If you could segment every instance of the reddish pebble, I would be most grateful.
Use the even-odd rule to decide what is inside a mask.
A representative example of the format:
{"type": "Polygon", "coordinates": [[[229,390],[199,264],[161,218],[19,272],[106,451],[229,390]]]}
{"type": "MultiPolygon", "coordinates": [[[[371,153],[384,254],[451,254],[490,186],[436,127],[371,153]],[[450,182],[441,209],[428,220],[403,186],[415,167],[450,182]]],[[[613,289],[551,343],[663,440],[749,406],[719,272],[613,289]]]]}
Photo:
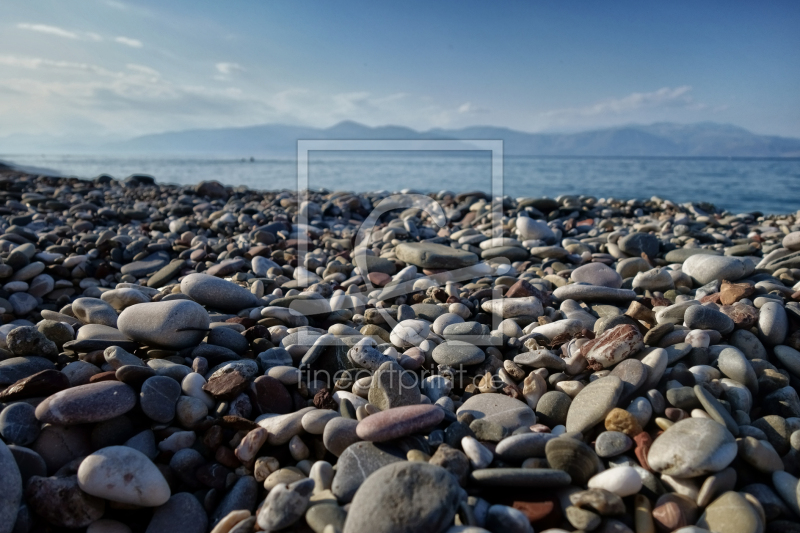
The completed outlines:
{"type": "Polygon", "coordinates": [[[393,408],[371,415],[359,422],[356,428],[356,434],[363,440],[375,442],[383,442],[410,435],[437,426],[444,418],[445,414],[443,409],[436,405],[416,405],[393,408]]]}

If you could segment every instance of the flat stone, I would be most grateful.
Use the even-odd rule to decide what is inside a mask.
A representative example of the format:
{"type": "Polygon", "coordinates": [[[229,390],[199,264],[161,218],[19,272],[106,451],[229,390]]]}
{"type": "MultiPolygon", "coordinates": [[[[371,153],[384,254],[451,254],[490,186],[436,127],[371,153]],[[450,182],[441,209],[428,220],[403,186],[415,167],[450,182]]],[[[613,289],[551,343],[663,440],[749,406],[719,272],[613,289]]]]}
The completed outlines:
{"type": "Polygon", "coordinates": [[[197,345],[205,337],[209,323],[209,316],[205,309],[196,303],[186,300],[173,300],[175,301],[145,303],[126,308],[120,315],[118,321],[120,331],[125,335],[141,343],[173,349],[182,349],[197,345]]]}
{"type": "Polygon", "coordinates": [[[477,263],[479,259],[476,254],[434,243],[401,243],[395,249],[396,257],[403,262],[427,269],[445,269],[449,270],[468,267],[477,263]]]}
{"type": "Polygon", "coordinates": [[[85,324],[98,324],[116,328],[118,318],[117,311],[108,303],[98,298],[78,298],[72,304],[72,310],[76,317],[85,324]]]}
{"type": "Polygon", "coordinates": [[[356,493],[347,516],[343,533],[412,533],[422,531],[438,532],[443,531],[452,524],[461,496],[461,489],[453,476],[443,468],[425,463],[403,461],[382,467],[367,478],[356,493]]]}
{"type": "Polygon", "coordinates": [[[704,285],[713,281],[718,280],[736,281],[748,275],[752,270],[748,263],[739,258],[731,256],[723,256],[699,254],[687,258],[683,263],[682,271],[688,275],[699,285],[704,285]]]}
{"type": "Polygon", "coordinates": [[[295,412],[283,415],[269,416],[257,419],[257,423],[268,431],[269,435],[267,443],[274,446],[285,444],[290,441],[292,437],[299,435],[302,431],[302,419],[305,414],[316,409],[315,407],[307,407],[295,412]]]}
{"type": "Polygon", "coordinates": [[[568,299],[590,303],[615,303],[624,304],[636,299],[636,294],[633,290],[621,289],[583,284],[569,284],[558,288],[554,291],[553,296],[562,301],[568,299]]]}
{"type": "Polygon", "coordinates": [[[597,437],[595,445],[595,450],[598,456],[602,458],[615,457],[630,450],[633,446],[633,440],[624,433],[617,431],[604,431],[597,437]]]}
{"type": "Polygon", "coordinates": [[[356,431],[359,438],[374,442],[383,442],[413,434],[436,426],[443,420],[445,415],[444,410],[437,406],[431,405],[415,405],[394,408],[371,415],[359,422],[356,431]]]}
{"type": "Polygon", "coordinates": [[[615,376],[608,376],[597,380],[584,387],[572,401],[566,419],[566,428],[568,432],[585,432],[604,420],[607,414],[615,407],[623,392],[624,388],[622,380],[615,376]]]}
{"type": "Polygon", "coordinates": [[[593,262],[576,268],[570,276],[573,281],[580,283],[587,283],[591,285],[608,287],[618,289],[622,286],[623,279],[621,275],[603,263],[593,262]]]}
{"type": "Polygon", "coordinates": [[[470,343],[456,340],[451,340],[440,344],[434,348],[432,355],[433,359],[438,363],[455,367],[460,366],[468,366],[482,363],[485,359],[486,355],[482,349],[470,343]]]}
{"type": "Polygon", "coordinates": [[[126,446],[111,446],[97,451],[82,461],[78,470],[78,482],[81,489],[86,493],[112,501],[146,507],[157,507],[166,503],[171,496],[169,486],[158,468],[143,453],[126,446]]]}
{"type": "Polygon", "coordinates": [[[205,274],[190,274],[181,280],[181,292],[189,296],[196,302],[214,309],[227,312],[236,312],[240,310],[258,305],[256,297],[248,290],[236,284],[217,277],[205,274]]]}
{"type": "Polygon", "coordinates": [[[729,465],[737,455],[737,446],[733,436],[724,426],[713,420],[698,418],[688,418],[675,423],[657,438],[651,446],[647,459],[650,467],[657,472],[681,479],[692,478],[720,471],[729,465]]]}
{"type": "Polygon", "coordinates": [[[739,426],[728,411],[722,405],[719,401],[715,398],[701,385],[695,385],[694,389],[695,395],[711,418],[723,425],[729,430],[734,437],[739,435],[739,426]]]}
{"type": "Polygon", "coordinates": [[[761,306],[758,321],[758,332],[759,338],[766,346],[773,346],[783,344],[785,338],[789,330],[789,322],[787,314],[784,308],[780,303],[774,302],[769,302],[761,306]]]}
{"type": "Polygon", "coordinates": [[[114,418],[123,414],[134,408],[136,404],[136,395],[133,389],[124,383],[112,381],[108,381],[77,386],[57,393],[48,397],[36,407],[36,417],[42,422],[66,426],[80,424],[100,422],[114,418]]]}
{"type": "Polygon", "coordinates": [[[44,370],[51,370],[55,368],[55,364],[49,360],[42,357],[34,356],[26,356],[24,357],[13,357],[0,361],[0,386],[5,386],[13,384],[19,381],[30,377],[44,370]]]}
{"type": "Polygon", "coordinates": [[[684,320],[688,328],[695,330],[712,330],[719,331],[723,336],[732,332],[735,326],[733,320],[726,315],[712,308],[700,305],[688,307],[684,315],[684,320]]]}
{"type": "Polygon", "coordinates": [[[558,425],[565,425],[570,406],[572,402],[572,398],[564,392],[558,391],[549,391],[542,395],[537,403],[535,412],[538,422],[552,428],[558,425]]]}
{"type": "Polygon", "coordinates": [[[485,393],[472,396],[458,408],[457,415],[470,414],[476,420],[481,420],[498,425],[510,433],[523,426],[530,426],[536,423],[536,416],[531,408],[523,402],[502,394],[492,393],[485,393]]]}
{"type": "Polygon", "coordinates": [[[69,378],[63,373],[56,370],[48,369],[36,373],[28,377],[23,378],[9,386],[0,393],[0,402],[9,402],[28,398],[49,396],[70,387],[69,378]]]}
{"type": "Polygon", "coordinates": [[[728,347],[723,349],[719,354],[717,362],[720,371],[727,377],[745,385],[754,394],[758,392],[758,382],[756,374],[749,360],[747,360],[742,352],[737,349],[732,347],[728,347]]]}
{"type": "Polygon", "coordinates": [[[513,435],[500,441],[495,450],[495,454],[502,459],[506,461],[523,461],[528,458],[533,457],[545,457],[545,447],[548,441],[558,437],[549,433],[524,433],[526,434],[513,435]]]}
{"type": "Polygon", "coordinates": [[[473,470],[470,475],[470,482],[480,486],[495,487],[513,487],[542,489],[563,487],[569,485],[571,481],[569,474],[560,470],[525,468],[492,468],[473,470]]]}
{"type": "Polygon", "coordinates": [[[176,278],[181,271],[186,265],[186,261],[182,259],[174,260],[162,267],[151,276],[148,280],[147,286],[153,288],[159,288],[165,286],[174,278],[176,278]]]}
{"type": "Polygon", "coordinates": [[[143,277],[162,268],[169,260],[168,254],[161,252],[156,252],[139,261],[135,261],[124,265],[120,270],[123,275],[128,274],[138,278],[143,277]]]}
{"type": "Polygon", "coordinates": [[[625,359],[615,366],[610,375],[616,376],[622,380],[623,384],[623,390],[621,398],[622,401],[629,399],[643,386],[648,378],[648,367],[638,360],[634,359],[625,359]]]}
{"type": "Polygon", "coordinates": [[[63,348],[81,352],[88,352],[98,350],[104,350],[112,346],[118,346],[126,350],[134,350],[139,346],[136,342],[124,334],[119,330],[113,327],[97,324],[88,324],[81,327],[78,331],[76,340],[65,343],[63,348]]]}
{"type": "Polygon", "coordinates": [[[9,443],[24,446],[28,445],[35,441],[39,434],[39,423],[35,416],[35,409],[32,405],[22,402],[10,404],[0,412],[0,435],[9,443]]]}

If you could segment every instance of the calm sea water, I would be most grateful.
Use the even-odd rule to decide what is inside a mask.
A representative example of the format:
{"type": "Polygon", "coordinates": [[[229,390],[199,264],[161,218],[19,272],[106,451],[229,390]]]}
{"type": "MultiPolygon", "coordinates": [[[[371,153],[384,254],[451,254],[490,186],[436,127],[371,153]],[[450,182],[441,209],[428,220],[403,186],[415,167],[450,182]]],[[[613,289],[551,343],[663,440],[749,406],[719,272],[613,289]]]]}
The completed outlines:
{"type": "MultiPolygon", "coordinates": [[[[706,201],[734,212],[790,213],[800,209],[800,159],[777,159],[534,157],[507,157],[503,161],[504,194],[515,196],[557,196],[563,194],[581,194],[605,197],[645,199],[655,195],[678,202],[706,201]]],[[[460,192],[471,190],[491,191],[491,159],[488,153],[428,154],[350,152],[346,153],[312,152],[309,161],[309,184],[311,188],[354,191],[414,189],[427,192],[445,189],[460,192]]],[[[247,186],[254,189],[295,189],[297,180],[297,165],[295,159],[245,159],[214,157],[153,156],[29,155],[0,154],[0,159],[22,165],[48,168],[65,175],[90,178],[104,172],[121,179],[133,173],[151,174],[160,182],[187,184],[214,179],[226,184],[247,186]]]]}

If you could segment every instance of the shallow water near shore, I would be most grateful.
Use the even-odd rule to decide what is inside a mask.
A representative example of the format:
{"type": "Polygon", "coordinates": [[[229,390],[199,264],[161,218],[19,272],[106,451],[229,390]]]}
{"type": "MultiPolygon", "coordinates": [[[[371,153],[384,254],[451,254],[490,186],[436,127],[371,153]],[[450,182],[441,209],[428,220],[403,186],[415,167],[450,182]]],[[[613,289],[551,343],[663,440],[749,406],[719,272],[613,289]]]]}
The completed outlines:
{"type": "MultiPolygon", "coordinates": [[[[503,193],[512,196],[557,196],[563,194],[576,194],[621,198],[649,198],[653,195],[679,202],[709,202],[734,212],[790,213],[800,209],[800,159],[659,158],[547,157],[524,157],[506,156],[503,163],[504,185],[503,193]]],[[[356,191],[409,188],[425,191],[452,190],[491,190],[491,159],[488,153],[428,154],[350,152],[346,153],[312,152],[309,159],[309,185],[313,188],[341,189],[356,191]]],[[[49,168],[62,174],[90,178],[105,172],[119,179],[134,173],[152,174],[160,182],[190,184],[213,179],[229,185],[245,185],[254,189],[295,189],[297,177],[296,158],[234,158],[229,156],[123,155],[38,155],[0,154],[0,159],[20,165],[49,168]]]]}

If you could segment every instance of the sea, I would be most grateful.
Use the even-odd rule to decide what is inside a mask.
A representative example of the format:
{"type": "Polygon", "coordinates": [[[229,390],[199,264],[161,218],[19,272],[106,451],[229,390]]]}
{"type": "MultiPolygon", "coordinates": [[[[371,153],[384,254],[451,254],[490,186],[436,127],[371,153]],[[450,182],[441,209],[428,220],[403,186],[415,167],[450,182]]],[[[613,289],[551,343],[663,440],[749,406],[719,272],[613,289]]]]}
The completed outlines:
{"type": "MultiPolygon", "coordinates": [[[[648,199],[654,196],[676,202],[706,202],[734,213],[788,214],[800,210],[800,159],[632,157],[549,157],[505,156],[501,165],[492,161],[490,152],[427,153],[405,152],[311,152],[308,159],[308,184],[311,189],[344,190],[356,192],[411,189],[422,192],[450,191],[459,192],[479,190],[517,197],[557,197],[561,195],[587,195],[599,198],[648,199]]],[[[92,178],[104,173],[120,179],[135,173],[150,174],[160,182],[191,185],[204,180],[217,180],[228,185],[241,185],[260,190],[296,190],[298,181],[297,158],[162,155],[45,155],[0,153],[0,160],[10,164],[47,170],[58,175],[92,178]]]]}

